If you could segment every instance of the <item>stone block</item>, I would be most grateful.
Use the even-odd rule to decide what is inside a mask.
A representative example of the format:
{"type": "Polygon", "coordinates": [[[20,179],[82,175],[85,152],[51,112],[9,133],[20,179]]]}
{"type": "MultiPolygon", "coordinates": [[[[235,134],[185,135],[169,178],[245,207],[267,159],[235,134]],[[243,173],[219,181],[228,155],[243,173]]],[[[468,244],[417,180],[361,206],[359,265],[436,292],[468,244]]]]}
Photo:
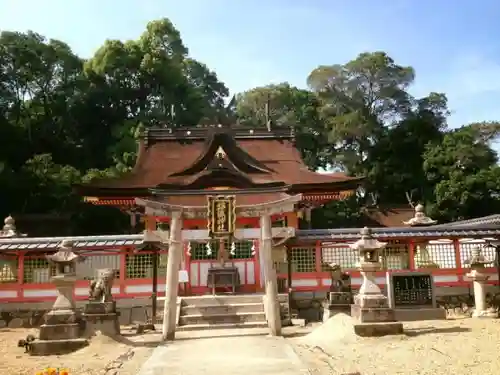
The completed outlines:
{"type": "Polygon", "coordinates": [[[404,309],[395,309],[395,317],[397,321],[411,321],[434,320],[443,320],[447,318],[447,314],[445,309],[439,308],[417,308],[419,309],[409,308],[404,309]]]}
{"type": "Polygon", "coordinates": [[[68,324],[77,323],[78,317],[75,311],[63,310],[56,310],[48,312],[45,316],[45,324],[50,325],[64,324],[68,324]]]}
{"type": "Polygon", "coordinates": [[[351,305],[351,316],[355,319],[362,323],[375,322],[392,322],[396,321],[394,309],[384,308],[364,308],[357,305],[351,305]]]}
{"type": "Polygon", "coordinates": [[[102,314],[115,313],[116,311],[116,303],[117,302],[114,301],[110,302],[90,302],[84,306],[83,311],[84,314],[102,314]]]}
{"type": "Polygon", "coordinates": [[[401,322],[374,322],[370,323],[362,323],[354,324],[354,331],[358,336],[367,337],[377,337],[389,335],[396,335],[404,333],[403,326],[401,322]]]}
{"type": "Polygon", "coordinates": [[[88,340],[81,338],[76,339],[62,340],[36,340],[31,343],[31,347],[29,351],[30,355],[38,356],[47,355],[58,355],[70,353],[77,350],[82,348],[88,345],[88,340]]]}
{"type": "Polygon", "coordinates": [[[115,319],[88,321],[86,323],[86,336],[89,337],[94,335],[98,332],[106,336],[113,336],[120,335],[120,326],[117,315],[115,319]]]}
{"type": "Polygon", "coordinates": [[[354,303],[359,306],[363,308],[385,308],[389,307],[389,301],[387,297],[381,294],[367,295],[363,295],[357,294],[359,295],[354,296],[354,303]]]}
{"type": "Polygon", "coordinates": [[[67,324],[49,325],[45,324],[40,327],[40,332],[39,334],[40,340],[54,340],[71,339],[78,338],[79,334],[80,326],[76,322],[71,324],[67,324]]]}

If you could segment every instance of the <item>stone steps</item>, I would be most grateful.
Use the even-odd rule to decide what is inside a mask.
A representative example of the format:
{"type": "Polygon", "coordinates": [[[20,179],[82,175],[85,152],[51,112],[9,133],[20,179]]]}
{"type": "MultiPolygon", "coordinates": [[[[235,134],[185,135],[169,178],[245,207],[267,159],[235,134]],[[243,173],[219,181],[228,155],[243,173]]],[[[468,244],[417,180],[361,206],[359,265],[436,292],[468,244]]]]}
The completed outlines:
{"type": "Polygon", "coordinates": [[[250,295],[208,295],[202,296],[182,297],[182,301],[184,306],[205,306],[218,305],[241,304],[258,303],[262,303],[263,295],[258,294],[250,295]]]}
{"type": "MultiPolygon", "coordinates": [[[[232,323],[228,323],[210,324],[206,323],[202,324],[194,324],[179,326],[177,328],[178,331],[194,331],[201,330],[199,331],[208,330],[217,330],[232,329],[255,328],[267,328],[267,324],[266,320],[261,322],[254,322],[232,323]]],[[[268,333],[267,331],[261,333],[264,335],[268,333]]]]}
{"type": "Polygon", "coordinates": [[[265,314],[264,312],[242,312],[238,313],[228,312],[230,313],[209,314],[205,314],[181,315],[179,319],[179,325],[202,324],[222,324],[229,323],[231,324],[236,323],[255,322],[259,322],[266,321],[265,314]]]}
{"type": "Polygon", "coordinates": [[[188,305],[182,307],[182,311],[187,315],[193,315],[200,314],[204,315],[240,313],[255,313],[264,312],[263,302],[259,303],[233,303],[226,305],[217,304],[213,305],[188,305]]]}
{"type": "Polygon", "coordinates": [[[207,296],[201,296],[182,298],[179,314],[178,321],[179,330],[198,330],[226,328],[235,328],[266,327],[267,325],[264,310],[262,295],[217,295],[215,296],[209,295],[207,296]]]}

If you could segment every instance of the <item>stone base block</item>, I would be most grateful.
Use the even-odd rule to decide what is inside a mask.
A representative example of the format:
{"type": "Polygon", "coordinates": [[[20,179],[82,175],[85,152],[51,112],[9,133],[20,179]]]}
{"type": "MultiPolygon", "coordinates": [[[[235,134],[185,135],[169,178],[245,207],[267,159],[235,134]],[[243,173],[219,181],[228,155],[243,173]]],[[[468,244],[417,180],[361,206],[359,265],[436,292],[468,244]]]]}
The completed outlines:
{"type": "Polygon", "coordinates": [[[386,308],[389,306],[388,302],[388,298],[382,294],[365,294],[363,295],[359,294],[354,297],[354,304],[359,306],[363,308],[386,308]]]}
{"type": "Polygon", "coordinates": [[[45,323],[48,325],[53,325],[68,324],[77,323],[78,319],[78,315],[76,311],[70,310],[52,310],[45,315],[45,323]]]}
{"type": "Polygon", "coordinates": [[[77,350],[82,348],[88,345],[88,340],[81,338],[76,339],[62,340],[37,340],[31,343],[31,347],[29,353],[34,356],[49,355],[57,355],[70,353],[77,350]]]}
{"type": "Polygon", "coordinates": [[[39,336],[40,340],[53,340],[74,339],[79,337],[80,324],[75,323],[70,324],[63,324],[53,325],[43,324],[40,328],[40,332],[39,336]]]}
{"type": "Polygon", "coordinates": [[[361,323],[380,322],[396,322],[395,312],[393,309],[387,308],[367,308],[361,307],[357,305],[351,305],[351,316],[357,320],[361,323]]]}
{"type": "Polygon", "coordinates": [[[389,335],[396,335],[404,333],[403,328],[403,324],[400,322],[379,322],[377,323],[373,322],[371,323],[364,323],[354,324],[354,331],[358,336],[367,337],[377,337],[389,335]]]}
{"type": "Polygon", "coordinates": [[[83,309],[83,314],[103,314],[116,313],[116,304],[115,300],[110,302],[90,302],[85,305],[83,309]]]}
{"type": "Polygon", "coordinates": [[[445,320],[447,317],[446,310],[441,308],[418,308],[414,309],[410,308],[406,308],[404,309],[395,309],[395,320],[400,321],[411,321],[434,320],[445,320]]]}
{"type": "Polygon", "coordinates": [[[93,336],[97,331],[104,335],[109,336],[120,335],[120,326],[117,314],[97,315],[83,315],[86,322],[86,336],[88,337],[93,336]]]}

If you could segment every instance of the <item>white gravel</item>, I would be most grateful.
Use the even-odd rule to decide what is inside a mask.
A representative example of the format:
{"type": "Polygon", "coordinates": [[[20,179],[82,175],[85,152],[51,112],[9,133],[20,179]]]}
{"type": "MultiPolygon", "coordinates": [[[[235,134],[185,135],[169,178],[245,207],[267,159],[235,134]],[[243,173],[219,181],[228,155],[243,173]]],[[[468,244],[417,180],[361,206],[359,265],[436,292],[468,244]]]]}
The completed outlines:
{"type": "Polygon", "coordinates": [[[311,371],[323,375],[343,374],[382,375],[408,374],[429,375],[451,374],[458,375],[473,375],[500,374],[500,320],[480,319],[471,318],[413,322],[404,323],[405,334],[401,335],[376,338],[360,338],[353,333],[353,321],[348,315],[338,314],[319,326],[307,335],[288,339],[296,351],[309,366],[311,371]]]}

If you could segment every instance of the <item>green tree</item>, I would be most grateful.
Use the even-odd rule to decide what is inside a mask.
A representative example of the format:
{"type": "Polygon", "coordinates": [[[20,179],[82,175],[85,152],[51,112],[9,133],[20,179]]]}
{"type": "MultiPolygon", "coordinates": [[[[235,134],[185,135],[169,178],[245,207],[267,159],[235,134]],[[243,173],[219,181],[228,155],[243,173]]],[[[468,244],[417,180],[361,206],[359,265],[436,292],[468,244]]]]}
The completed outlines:
{"type": "Polygon", "coordinates": [[[384,125],[391,125],[397,120],[401,113],[407,111],[411,103],[411,98],[406,90],[413,81],[415,73],[411,67],[397,65],[385,52],[361,53],[356,59],[342,65],[321,66],[312,71],[308,78],[309,87],[318,95],[323,104],[321,113],[329,133],[330,142],[336,146],[336,151],[332,156],[332,164],[353,174],[366,174],[368,154],[384,133],[384,125]]]}
{"type": "Polygon", "coordinates": [[[448,114],[447,105],[447,100],[444,94],[431,93],[428,97],[416,100],[414,106],[406,113],[402,119],[391,127],[387,128],[379,140],[373,147],[367,159],[367,189],[378,197],[378,203],[401,204],[406,204],[407,200],[424,202],[433,200],[433,182],[428,180],[423,168],[423,156],[429,144],[439,144],[443,137],[443,133],[446,129],[446,118],[448,114]]]}
{"type": "Polygon", "coordinates": [[[497,164],[497,156],[495,152],[482,138],[480,133],[473,127],[466,126],[457,130],[451,131],[444,136],[441,144],[429,145],[424,155],[424,170],[429,181],[434,184],[435,204],[432,210],[444,220],[454,220],[472,218],[498,212],[500,201],[500,168],[497,164]]]}
{"type": "Polygon", "coordinates": [[[268,120],[272,123],[271,127],[293,126],[296,134],[296,144],[308,166],[312,169],[328,166],[329,162],[329,144],[326,140],[325,129],[319,115],[320,103],[315,95],[311,92],[293,87],[286,83],[255,88],[236,96],[236,114],[241,124],[251,126],[264,126],[268,120]]]}

